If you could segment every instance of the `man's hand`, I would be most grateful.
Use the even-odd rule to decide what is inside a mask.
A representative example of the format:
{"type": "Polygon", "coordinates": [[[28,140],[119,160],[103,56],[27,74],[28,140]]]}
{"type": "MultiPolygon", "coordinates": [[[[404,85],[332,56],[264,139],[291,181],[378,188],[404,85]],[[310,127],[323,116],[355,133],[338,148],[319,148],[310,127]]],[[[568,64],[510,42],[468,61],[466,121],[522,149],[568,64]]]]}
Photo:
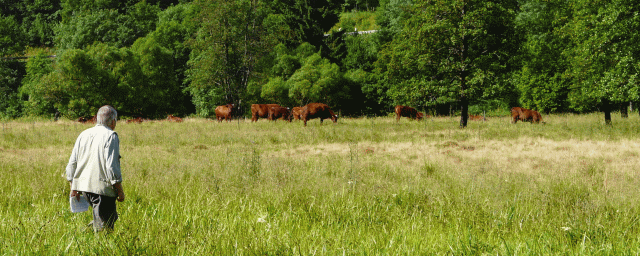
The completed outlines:
{"type": "Polygon", "coordinates": [[[79,201],[80,201],[80,194],[82,194],[78,191],[74,190],[71,189],[72,185],[72,181],[69,181],[70,189],[71,190],[70,197],[76,197],[76,200],[79,201]]]}
{"type": "Polygon", "coordinates": [[[80,194],[80,192],[75,190],[71,190],[70,197],[76,197],[76,200],[79,201],[80,201],[81,192],[80,194]]]}
{"type": "Polygon", "coordinates": [[[125,196],[124,192],[120,191],[118,191],[117,201],[122,202],[125,200],[125,196]]]}
{"type": "Polygon", "coordinates": [[[114,189],[116,190],[117,196],[117,201],[122,202],[125,200],[125,196],[121,183],[118,183],[114,184],[114,189]]]}

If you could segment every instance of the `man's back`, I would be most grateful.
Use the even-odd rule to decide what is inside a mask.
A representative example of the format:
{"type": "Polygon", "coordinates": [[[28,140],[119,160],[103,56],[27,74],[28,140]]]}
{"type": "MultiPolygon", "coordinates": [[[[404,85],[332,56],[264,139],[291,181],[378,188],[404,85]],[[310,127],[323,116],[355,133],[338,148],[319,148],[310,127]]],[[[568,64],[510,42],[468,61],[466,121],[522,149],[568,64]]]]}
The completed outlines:
{"type": "Polygon", "coordinates": [[[95,127],[85,130],[78,136],[66,170],[68,180],[72,179],[73,181],[71,189],[79,191],[89,192],[97,194],[115,197],[117,196],[116,192],[113,188],[114,184],[122,181],[120,169],[119,152],[119,141],[117,133],[105,126],[101,125],[96,125],[95,127]]]}

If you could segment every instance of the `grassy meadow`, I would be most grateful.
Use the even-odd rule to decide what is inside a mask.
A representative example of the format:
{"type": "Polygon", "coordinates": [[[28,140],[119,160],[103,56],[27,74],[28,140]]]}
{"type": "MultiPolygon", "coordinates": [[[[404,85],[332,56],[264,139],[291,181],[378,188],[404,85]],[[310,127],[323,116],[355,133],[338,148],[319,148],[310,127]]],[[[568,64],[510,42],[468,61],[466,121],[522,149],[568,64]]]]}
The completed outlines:
{"type": "Polygon", "coordinates": [[[126,201],[118,204],[119,219],[113,232],[96,234],[85,226],[91,219],[91,213],[70,213],[68,202],[69,185],[64,177],[64,170],[76,138],[81,131],[92,126],[69,121],[21,120],[2,122],[0,140],[0,254],[17,255],[149,255],[232,255],[532,255],[640,255],[640,178],[637,170],[640,165],[640,117],[636,114],[624,119],[614,113],[612,126],[606,126],[601,113],[585,115],[544,115],[546,125],[510,124],[507,117],[494,117],[485,122],[471,121],[466,129],[458,129],[459,118],[438,117],[419,122],[403,118],[398,124],[393,117],[341,119],[335,125],[328,120],[322,126],[316,118],[305,127],[299,122],[237,120],[221,123],[199,118],[188,118],[182,123],[155,121],[138,124],[119,122],[116,128],[121,140],[122,168],[126,201]]]}

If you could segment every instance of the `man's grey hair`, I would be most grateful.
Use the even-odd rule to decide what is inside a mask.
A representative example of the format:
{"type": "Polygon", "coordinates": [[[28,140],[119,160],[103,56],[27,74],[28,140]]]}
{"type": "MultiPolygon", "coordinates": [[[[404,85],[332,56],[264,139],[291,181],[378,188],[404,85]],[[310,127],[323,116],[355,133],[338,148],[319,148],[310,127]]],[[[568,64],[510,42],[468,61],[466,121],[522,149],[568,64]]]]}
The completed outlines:
{"type": "Polygon", "coordinates": [[[106,106],[103,106],[99,109],[97,114],[96,119],[97,124],[101,124],[102,125],[107,126],[111,123],[112,119],[113,121],[117,120],[117,111],[113,107],[109,105],[104,105],[106,106]]]}

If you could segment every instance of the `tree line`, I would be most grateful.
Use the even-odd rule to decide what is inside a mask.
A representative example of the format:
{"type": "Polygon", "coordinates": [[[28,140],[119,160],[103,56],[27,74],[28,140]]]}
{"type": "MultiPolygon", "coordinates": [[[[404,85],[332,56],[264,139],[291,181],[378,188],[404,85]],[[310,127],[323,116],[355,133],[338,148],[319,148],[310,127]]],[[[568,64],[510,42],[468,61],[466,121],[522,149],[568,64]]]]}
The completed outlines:
{"type": "Polygon", "coordinates": [[[125,116],[161,117],[168,114],[212,117],[216,106],[233,103],[243,115],[252,103],[275,103],[286,106],[300,106],[312,102],[324,102],[345,115],[386,115],[394,105],[406,105],[435,114],[456,114],[461,116],[460,127],[466,127],[468,114],[485,109],[507,109],[518,106],[545,112],[604,112],[605,122],[610,123],[612,111],[620,110],[625,116],[629,106],[640,101],[637,75],[639,68],[640,2],[628,0],[587,1],[583,0],[307,0],[150,0],[146,1],[38,0],[13,1],[0,0],[0,118],[14,118],[27,115],[50,116],[59,113],[70,118],[91,115],[102,105],[111,104],[125,116]],[[341,13],[366,11],[375,18],[377,33],[357,35],[354,22],[340,20],[341,13]],[[27,60],[15,58],[29,56],[27,60]]]}

